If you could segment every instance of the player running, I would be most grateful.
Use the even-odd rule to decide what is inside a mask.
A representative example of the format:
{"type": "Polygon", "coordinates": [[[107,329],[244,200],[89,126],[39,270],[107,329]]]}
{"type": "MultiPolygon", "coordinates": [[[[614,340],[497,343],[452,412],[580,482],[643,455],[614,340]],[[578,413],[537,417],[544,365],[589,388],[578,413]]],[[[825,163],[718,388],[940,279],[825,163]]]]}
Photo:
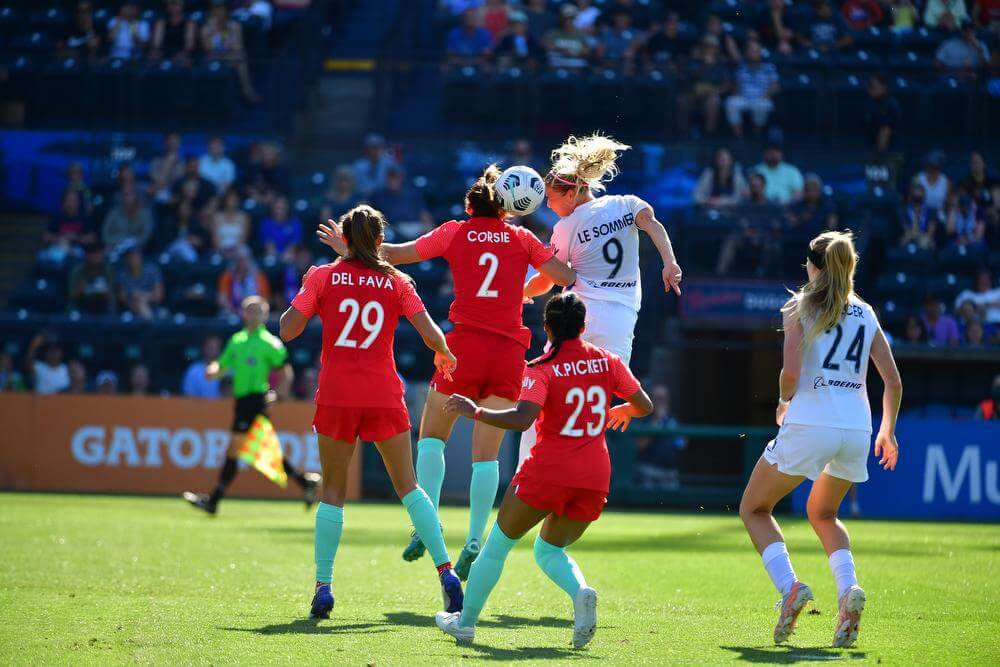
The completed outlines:
{"type": "Polygon", "coordinates": [[[826,232],[810,241],[806,265],[809,281],[783,306],[784,362],[779,378],[779,398],[776,416],[779,432],[768,445],[751,476],[741,502],[740,515],[774,585],[782,596],[779,618],[774,631],[774,643],[785,642],[794,631],[798,615],[813,596],[810,587],[796,579],[780,529],[771,513],[775,505],[807,478],[815,481],[807,501],[807,515],[827,554],[838,591],[839,612],[832,646],[851,647],[858,638],[860,617],[866,601],[865,593],[858,585],[848,534],[836,513],[852,484],[868,480],[866,464],[872,433],[871,410],[867,399],[866,380],[869,355],[884,382],[881,427],[875,439],[875,454],[883,468],[894,471],[898,457],[895,427],[903,388],[894,358],[873,309],[853,292],[857,258],[851,233],[826,232]]]}
{"type": "MultiPolygon", "coordinates": [[[[575,280],[575,273],[540,242],[529,230],[508,223],[494,185],[501,171],[491,164],[469,190],[464,201],[469,220],[447,222],[411,243],[382,245],[381,253],[394,266],[442,257],[448,262],[453,276],[455,297],[448,316],[455,328],[447,334],[448,344],[460,362],[452,378],[439,371],[432,378],[421,421],[416,468],[418,481],[438,507],[445,471],[444,445],[450,437],[457,415],[443,409],[450,393],[462,393],[484,408],[510,409],[518,396],[525,367],[525,352],[530,346],[530,330],[522,323],[523,283],[530,265],[538,270],[552,283],[567,285],[575,280]]],[[[470,517],[466,542],[454,569],[464,580],[479,550],[499,484],[498,453],[505,431],[484,423],[476,423],[472,435],[472,474],[470,484],[470,517]]],[[[336,226],[320,226],[319,235],[322,241],[342,255],[343,246],[336,226]]],[[[402,554],[405,561],[420,559],[426,548],[416,532],[402,554]]]]}
{"type": "Polygon", "coordinates": [[[581,340],[587,316],[585,303],[573,292],[564,292],[549,299],[543,319],[550,344],[549,352],[528,366],[518,404],[513,409],[497,410],[479,407],[466,396],[452,395],[445,409],[499,428],[525,431],[535,422],[539,440],[508,488],[495,523],[478,558],[472,565],[462,613],[439,611],[435,619],[440,629],[461,642],[473,641],[477,621],[489,595],[499,579],[506,557],[519,539],[539,522],[545,521],[534,544],[534,557],[541,570],[571,597],[574,610],[573,646],[580,649],[592,639],[596,629],[596,592],[588,586],[580,569],[564,549],[580,538],[589,525],[599,517],[606,503],[611,467],[604,435],[605,427],[626,429],[632,418],[650,414],[653,404],[620,357],[581,340]],[[612,395],[626,399],[628,403],[607,410],[612,395]]]}
{"type": "MultiPolygon", "coordinates": [[[[218,360],[210,363],[206,369],[206,376],[210,379],[216,378],[228,371],[232,371],[235,409],[230,442],[216,488],[211,494],[202,494],[186,491],[181,495],[190,504],[212,515],[216,514],[219,503],[238,472],[238,454],[248,431],[258,415],[267,415],[267,405],[274,401],[277,394],[270,389],[269,376],[274,369],[281,369],[283,386],[280,393],[286,395],[292,380],[292,367],[287,361],[287,352],[281,340],[269,333],[265,326],[269,311],[268,303],[258,295],[245,298],[241,304],[244,328],[230,338],[218,360]]],[[[304,473],[298,470],[284,458],[283,464],[286,474],[302,488],[307,509],[316,502],[319,475],[311,472],[304,473]]]]}
{"type": "Polygon", "coordinates": [[[454,612],[462,609],[462,590],[447,553],[436,508],[416,480],[412,461],[409,417],[404,401],[404,391],[393,358],[394,333],[400,316],[407,318],[433,352],[435,366],[442,377],[449,377],[457,364],[440,329],[430,318],[409,277],[380,258],[378,248],[384,237],[385,220],[381,213],[364,204],[351,210],[340,219],[347,251],[344,258],[307,272],[302,288],[280,320],[280,336],[288,342],[301,334],[312,315],[319,315],[323,325],[321,371],[313,427],[317,434],[323,479],[315,526],[314,549],[317,580],[310,614],[316,618],[327,618],[335,603],[331,589],[334,561],[343,529],[348,470],[358,439],[375,442],[396,492],[404,504],[417,533],[429,548],[438,571],[445,607],[454,612]]]}

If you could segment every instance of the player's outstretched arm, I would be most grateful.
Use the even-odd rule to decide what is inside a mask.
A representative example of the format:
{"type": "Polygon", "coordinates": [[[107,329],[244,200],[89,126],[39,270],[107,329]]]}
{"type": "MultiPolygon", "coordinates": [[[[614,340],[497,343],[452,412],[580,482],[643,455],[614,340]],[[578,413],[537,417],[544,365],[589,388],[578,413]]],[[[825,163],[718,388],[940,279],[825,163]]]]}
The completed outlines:
{"type": "Polygon", "coordinates": [[[528,280],[524,287],[524,297],[527,299],[533,299],[534,297],[543,295],[549,292],[555,285],[554,281],[544,274],[538,273],[528,280]]]}
{"type": "MultiPolygon", "coordinates": [[[[387,262],[394,265],[403,265],[423,261],[416,249],[416,243],[411,241],[403,244],[395,244],[383,243],[380,247],[380,253],[387,262]]],[[[317,237],[321,243],[329,247],[342,257],[347,257],[348,249],[344,240],[341,226],[333,220],[328,220],[326,224],[320,224],[316,230],[317,237]]]]}
{"type": "Polygon", "coordinates": [[[783,329],[784,333],[783,352],[783,365],[779,375],[779,399],[776,414],[776,423],[781,426],[790,401],[796,390],[801,370],[804,332],[796,310],[790,309],[783,312],[783,329]]]}
{"type": "Polygon", "coordinates": [[[556,285],[565,286],[570,285],[576,281],[576,272],[567,264],[554,256],[539,267],[540,275],[544,275],[549,280],[556,285]]]}
{"type": "Polygon", "coordinates": [[[881,458],[879,462],[886,470],[894,470],[898,459],[898,444],[894,434],[902,396],[902,382],[890,347],[881,329],[879,329],[874,337],[870,355],[884,383],[882,406],[882,420],[875,442],[875,456],[881,458]]]}
{"type": "Polygon", "coordinates": [[[607,427],[612,430],[619,430],[623,432],[629,427],[632,418],[642,418],[652,413],[653,409],[652,401],[646,392],[641,388],[626,399],[627,403],[615,406],[610,410],[607,422],[607,427]]]}
{"type": "Polygon", "coordinates": [[[446,412],[467,417],[498,428],[523,432],[529,428],[534,423],[541,411],[542,407],[530,401],[519,400],[513,409],[497,410],[478,407],[471,399],[458,394],[452,394],[443,408],[446,412]]]}
{"type": "Polygon", "coordinates": [[[279,336],[281,340],[287,343],[298,337],[304,330],[310,318],[296,309],[294,306],[289,306],[287,310],[281,315],[279,326],[279,336]]]}
{"type": "Polygon", "coordinates": [[[431,318],[425,309],[407,318],[420,335],[425,345],[434,352],[434,364],[437,370],[441,371],[447,379],[451,380],[451,374],[457,366],[457,360],[448,347],[444,334],[438,326],[431,318]]]}
{"type": "Polygon", "coordinates": [[[636,227],[648,234],[661,257],[664,267],[662,273],[665,291],[673,290],[678,296],[681,294],[680,285],[682,278],[682,271],[676,260],[671,242],[665,228],[655,217],[651,208],[644,208],[636,217],[636,227]]]}

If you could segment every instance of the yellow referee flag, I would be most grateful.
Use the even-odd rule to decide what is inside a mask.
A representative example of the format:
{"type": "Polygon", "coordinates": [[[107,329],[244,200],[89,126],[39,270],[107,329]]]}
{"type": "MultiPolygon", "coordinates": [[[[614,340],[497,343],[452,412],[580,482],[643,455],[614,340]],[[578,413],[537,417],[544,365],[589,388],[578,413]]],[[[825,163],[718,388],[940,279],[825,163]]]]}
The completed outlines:
{"type": "Polygon", "coordinates": [[[283,464],[283,456],[278,435],[272,423],[264,415],[258,415],[246,435],[238,454],[239,459],[251,465],[269,479],[283,489],[287,487],[287,476],[283,464]]]}

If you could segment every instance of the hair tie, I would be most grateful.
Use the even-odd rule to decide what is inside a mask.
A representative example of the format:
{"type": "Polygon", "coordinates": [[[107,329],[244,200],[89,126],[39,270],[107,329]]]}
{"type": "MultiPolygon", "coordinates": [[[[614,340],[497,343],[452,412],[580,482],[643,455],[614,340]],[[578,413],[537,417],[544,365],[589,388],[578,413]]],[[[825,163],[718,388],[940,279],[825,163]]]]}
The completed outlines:
{"type": "Polygon", "coordinates": [[[807,257],[811,263],[817,268],[821,270],[825,268],[825,252],[820,252],[810,246],[807,257]]]}
{"type": "Polygon", "coordinates": [[[552,179],[560,182],[566,185],[573,186],[577,186],[581,183],[578,181],[570,181],[562,177],[557,173],[553,170],[548,173],[552,178],[552,179]]]}

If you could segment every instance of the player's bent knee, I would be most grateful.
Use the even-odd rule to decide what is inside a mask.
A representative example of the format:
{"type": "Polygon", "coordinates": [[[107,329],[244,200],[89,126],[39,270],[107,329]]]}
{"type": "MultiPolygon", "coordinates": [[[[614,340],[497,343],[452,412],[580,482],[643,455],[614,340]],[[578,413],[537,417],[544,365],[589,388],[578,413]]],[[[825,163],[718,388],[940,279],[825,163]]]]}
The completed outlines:
{"type": "Polygon", "coordinates": [[[544,541],[540,535],[535,538],[533,550],[535,561],[540,567],[544,567],[545,561],[555,552],[562,549],[544,541]]]}

